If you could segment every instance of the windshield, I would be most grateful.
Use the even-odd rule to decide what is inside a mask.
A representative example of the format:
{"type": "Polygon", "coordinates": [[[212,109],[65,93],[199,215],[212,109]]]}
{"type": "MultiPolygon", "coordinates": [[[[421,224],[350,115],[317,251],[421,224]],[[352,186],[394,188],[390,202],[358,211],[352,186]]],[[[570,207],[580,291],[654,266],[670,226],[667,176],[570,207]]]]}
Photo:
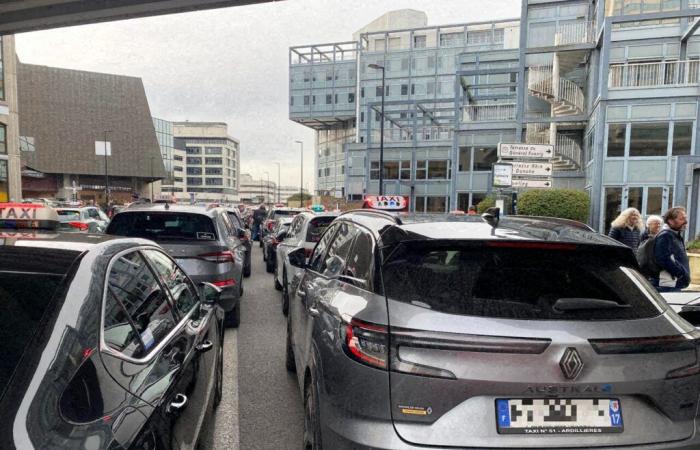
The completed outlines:
{"type": "Polygon", "coordinates": [[[643,318],[657,316],[660,312],[639,287],[639,280],[631,274],[635,271],[627,266],[630,260],[617,258],[608,253],[585,248],[567,249],[487,247],[453,244],[437,245],[429,243],[401,244],[382,268],[386,297],[436,311],[453,314],[516,319],[580,320],[610,320],[643,318]],[[561,306],[571,304],[572,299],[593,299],[587,302],[581,301],[578,308],[566,309],[561,306]],[[596,300],[606,300],[622,307],[611,309],[608,304],[596,300]]]}
{"type": "Polygon", "coordinates": [[[61,223],[65,223],[73,221],[81,221],[81,214],[79,210],[57,210],[58,218],[61,223]]]}
{"type": "Polygon", "coordinates": [[[289,210],[275,210],[273,213],[273,219],[278,219],[281,217],[289,217],[296,216],[301,211],[289,210]]]}
{"type": "Polygon", "coordinates": [[[131,237],[139,237],[154,240],[182,240],[205,241],[216,240],[217,236],[212,219],[202,214],[171,212],[166,213],[156,212],[124,212],[116,215],[112,220],[106,231],[107,234],[131,237]]]}

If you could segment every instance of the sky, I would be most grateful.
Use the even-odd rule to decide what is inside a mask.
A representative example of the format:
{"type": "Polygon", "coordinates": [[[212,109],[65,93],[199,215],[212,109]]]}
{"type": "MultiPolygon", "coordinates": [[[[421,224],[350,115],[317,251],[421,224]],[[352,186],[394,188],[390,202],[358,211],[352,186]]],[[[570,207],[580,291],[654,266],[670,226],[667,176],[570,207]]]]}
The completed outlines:
{"type": "Polygon", "coordinates": [[[288,120],[288,77],[289,47],[351,40],[354,32],[388,11],[407,8],[426,12],[429,26],[519,17],[521,0],[286,0],[286,1],[88,25],[21,34],[16,35],[16,49],[20,62],[140,77],[143,81],[152,115],[166,120],[227,122],[229,134],[241,141],[241,172],[264,178],[277,181],[277,166],[271,162],[281,162],[281,185],[299,185],[300,147],[294,140],[304,141],[304,169],[305,187],[312,188],[314,146],[315,142],[313,130],[288,120]]]}

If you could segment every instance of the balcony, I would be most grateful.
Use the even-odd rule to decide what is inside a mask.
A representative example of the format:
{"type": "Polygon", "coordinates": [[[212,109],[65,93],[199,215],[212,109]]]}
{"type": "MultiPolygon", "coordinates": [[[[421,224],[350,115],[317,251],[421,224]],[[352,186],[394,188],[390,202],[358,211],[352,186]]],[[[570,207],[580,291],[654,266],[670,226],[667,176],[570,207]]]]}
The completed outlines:
{"type": "Polygon", "coordinates": [[[585,44],[593,44],[595,37],[595,22],[591,21],[576,21],[578,22],[567,23],[558,25],[555,32],[554,43],[555,46],[561,46],[585,44]]]}
{"type": "Polygon", "coordinates": [[[511,121],[516,119],[516,103],[509,103],[507,104],[471,105],[463,107],[462,122],[470,123],[471,122],[490,122],[511,121]]]}
{"type": "MultiPolygon", "coordinates": [[[[433,126],[426,126],[424,127],[417,127],[417,131],[416,140],[420,142],[423,141],[450,141],[453,137],[453,128],[449,127],[433,126]]],[[[384,143],[412,142],[413,138],[412,127],[406,128],[390,128],[384,130],[384,143]]],[[[380,130],[373,130],[371,134],[372,143],[377,145],[380,141],[380,130]]]]}
{"type": "Polygon", "coordinates": [[[617,88],[660,87],[665,87],[697,85],[700,79],[700,60],[686,60],[682,61],[673,61],[646,63],[610,64],[608,87],[612,89],[617,88]]]}

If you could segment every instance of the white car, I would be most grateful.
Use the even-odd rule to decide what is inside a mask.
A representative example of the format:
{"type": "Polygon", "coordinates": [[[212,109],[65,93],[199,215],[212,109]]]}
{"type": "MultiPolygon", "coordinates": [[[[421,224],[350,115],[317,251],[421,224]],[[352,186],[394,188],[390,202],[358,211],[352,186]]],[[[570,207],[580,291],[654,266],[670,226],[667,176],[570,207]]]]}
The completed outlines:
{"type": "Polygon", "coordinates": [[[295,248],[304,247],[307,259],[325,231],[339,213],[329,213],[315,214],[311,212],[302,212],[295,217],[287,233],[277,246],[276,255],[276,262],[274,270],[274,284],[276,289],[282,291],[282,311],[286,316],[289,306],[290,284],[299,269],[292,266],[288,260],[287,255],[295,248]]]}

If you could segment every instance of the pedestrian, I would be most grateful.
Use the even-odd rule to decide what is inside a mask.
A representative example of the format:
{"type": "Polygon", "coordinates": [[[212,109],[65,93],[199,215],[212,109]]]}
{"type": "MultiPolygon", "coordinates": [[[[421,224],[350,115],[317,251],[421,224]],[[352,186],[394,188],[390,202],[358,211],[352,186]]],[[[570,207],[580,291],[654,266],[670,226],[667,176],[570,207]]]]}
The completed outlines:
{"type": "Polygon", "coordinates": [[[626,208],[611,224],[611,228],[608,235],[614,239],[628,246],[636,251],[640,243],[642,234],[644,227],[639,211],[635,208],[626,208]]]}
{"type": "Polygon", "coordinates": [[[641,242],[643,242],[650,238],[655,236],[661,231],[663,224],[663,217],[656,215],[652,215],[647,218],[646,223],[646,228],[641,237],[641,242]]]}
{"type": "Polygon", "coordinates": [[[663,217],[665,225],[655,238],[654,249],[654,258],[661,271],[657,277],[651,278],[651,282],[659,292],[676,292],[687,287],[690,283],[690,272],[689,261],[681,233],[687,224],[687,216],[684,207],[674,207],[667,210],[663,217]]]}
{"type": "Polygon", "coordinates": [[[470,205],[468,209],[467,215],[477,215],[477,209],[474,205],[470,205]]]}
{"type": "Polygon", "coordinates": [[[255,241],[259,241],[261,238],[260,234],[262,224],[267,214],[266,208],[264,204],[261,204],[257,210],[253,214],[253,226],[252,239],[255,241]]]}

